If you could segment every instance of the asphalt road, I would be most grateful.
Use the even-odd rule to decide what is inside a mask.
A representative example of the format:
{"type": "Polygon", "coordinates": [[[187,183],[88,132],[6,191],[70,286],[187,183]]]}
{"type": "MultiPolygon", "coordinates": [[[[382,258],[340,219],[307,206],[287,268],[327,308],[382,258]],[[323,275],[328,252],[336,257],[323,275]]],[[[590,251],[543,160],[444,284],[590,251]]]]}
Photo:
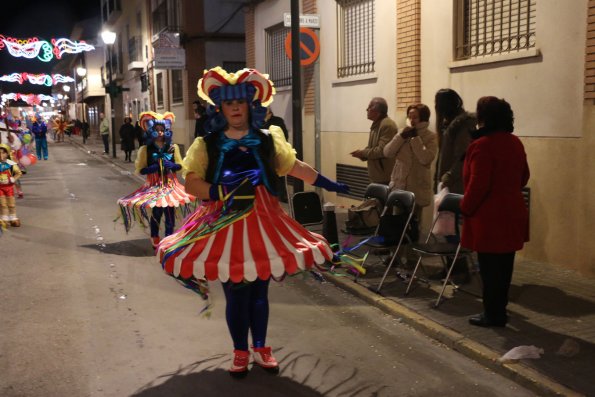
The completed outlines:
{"type": "Polygon", "coordinates": [[[230,362],[232,347],[224,319],[224,298],[219,283],[211,283],[214,302],[212,316],[209,320],[198,315],[203,304],[200,298],[163,273],[153,255],[146,230],[137,226],[127,235],[121,223],[113,221],[118,215],[116,199],[136,189],[140,182],[99,156],[87,153],[67,143],[50,145],[50,159],[31,167],[22,181],[26,197],[16,203],[23,227],[8,229],[0,238],[0,397],[41,396],[289,396],[531,396],[530,392],[406,326],[399,319],[388,316],[332,285],[301,275],[270,285],[271,310],[268,339],[283,370],[277,378],[255,367],[244,381],[231,379],[226,370],[230,362]]]}

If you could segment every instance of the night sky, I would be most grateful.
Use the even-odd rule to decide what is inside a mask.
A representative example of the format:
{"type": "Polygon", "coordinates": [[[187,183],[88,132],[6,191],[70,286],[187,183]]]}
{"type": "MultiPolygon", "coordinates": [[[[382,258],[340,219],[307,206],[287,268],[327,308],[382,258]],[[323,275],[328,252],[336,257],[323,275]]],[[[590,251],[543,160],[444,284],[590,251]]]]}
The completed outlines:
{"type": "MultiPolygon", "coordinates": [[[[4,0],[2,4],[2,15],[0,25],[0,35],[22,39],[34,37],[48,40],[52,38],[69,37],[75,23],[81,20],[100,15],[100,0],[4,0]]],[[[0,75],[18,72],[41,73],[49,74],[56,61],[45,62],[35,59],[16,58],[10,55],[7,50],[3,48],[0,52],[0,75]]],[[[50,88],[38,85],[33,85],[25,82],[21,85],[17,83],[0,82],[0,88],[3,93],[11,92],[30,93],[50,93],[50,88]]]]}

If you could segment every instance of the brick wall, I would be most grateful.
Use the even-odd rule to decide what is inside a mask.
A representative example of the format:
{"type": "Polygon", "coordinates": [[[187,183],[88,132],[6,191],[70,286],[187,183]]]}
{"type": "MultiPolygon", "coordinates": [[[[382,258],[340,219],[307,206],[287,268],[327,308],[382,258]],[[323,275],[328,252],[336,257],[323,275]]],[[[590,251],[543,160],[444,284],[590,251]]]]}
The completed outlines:
{"type": "Polygon", "coordinates": [[[585,78],[585,87],[584,100],[590,102],[595,103],[595,0],[589,0],[588,5],[587,35],[586,48],[585,78]]]}
{"type": "Polygon", "coordinates": [[[418,103],[421,101],[421,65],[420,34],[421,0],[397,0],[397,58],[396,62],[397,68],[397,109],[404,109],[411,104],[418,103]]]}
{"type": "Polygon", "coordinates": [[[245,14],[245,35],[246,57],[246,67],[251,68],[255,68],[256,65],[255,56],[255,5],[250,5],[252,6],[247,7],[245,14]]]}

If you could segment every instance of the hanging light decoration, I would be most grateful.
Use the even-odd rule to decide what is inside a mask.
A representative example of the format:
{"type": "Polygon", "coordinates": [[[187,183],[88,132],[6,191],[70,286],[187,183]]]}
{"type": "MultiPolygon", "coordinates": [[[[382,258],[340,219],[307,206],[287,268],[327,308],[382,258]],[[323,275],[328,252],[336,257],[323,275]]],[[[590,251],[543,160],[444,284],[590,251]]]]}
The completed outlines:
{"type": "Polygon", "coordinates": [[[2,94],[0,98],[3,102],[10,100],[18,100],[20,99],[30,105],[37,105],[43,101],[48,100],[53,101],[54,98],[52,96],[43,94],[32,94],[10,93],[2,94]]]}
{"type": "Polygon", "coordinates": [[[51,43],[45,40],[41,40],[36,37],[24,39],[19,39],[0,35],[0,50],[7,49],[10,54],[15,57],[23,57],[28,59],[32,59],[36,58],[45,62],[52,60],[54,56],[59,60],[65,54],[74,54],[86,51],[93,51],[95,47],[83,41],[73,41],[67,38],[51,39],[51,43]]]}
{"type": "Polygon", "coordinates": [[[24,72],[22,73],[14,73],[7,75],[0,76],[0,81],[11,82],[18,82],[19,84],[23,84],[23,82],[27,81],[32,84],[41,85],[51,86],[60,83],[69,83],[74,82],[74,78],[67,76],[59,74],[33,74],[24,72]]]}

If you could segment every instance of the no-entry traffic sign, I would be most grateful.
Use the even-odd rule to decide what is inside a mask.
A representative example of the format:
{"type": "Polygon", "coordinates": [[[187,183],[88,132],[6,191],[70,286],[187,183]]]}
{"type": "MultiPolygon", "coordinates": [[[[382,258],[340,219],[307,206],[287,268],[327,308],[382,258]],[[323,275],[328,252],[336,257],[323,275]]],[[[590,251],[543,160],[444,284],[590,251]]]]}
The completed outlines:
{"type": "MultiPolygon", "coordinates": [[[[320,52],[320,44],[317,35],[312,29],[306,28],[300,28],[300,39],[299,37],[300,45],[300,63],[303,67],[309,65],[316,61],[320,52]]],[[[291,41],[291,31],[285,39],[285,52],[288,58],[292,60],[291,41]]]]}

